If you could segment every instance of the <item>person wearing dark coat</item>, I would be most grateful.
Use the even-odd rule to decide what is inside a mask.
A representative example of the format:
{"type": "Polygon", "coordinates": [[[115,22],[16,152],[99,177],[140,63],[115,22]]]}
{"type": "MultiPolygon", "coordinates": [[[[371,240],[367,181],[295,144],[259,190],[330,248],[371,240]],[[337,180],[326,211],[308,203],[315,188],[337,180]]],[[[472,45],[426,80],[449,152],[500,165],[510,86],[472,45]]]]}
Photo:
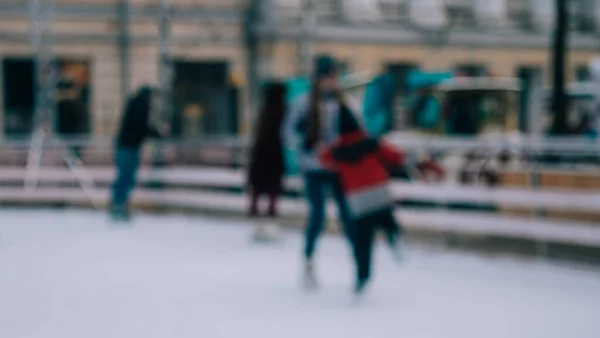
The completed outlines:
{"type": "Polygon", "coordinates": [[[258,204],[259,198],[264,195],[268,196],[269,202],[268,215],[274,218],[277,214],[277,199],[282,190],[282,182],[285,169],[283,148],[280,131],[286,108],[286,88],[283,83],[273,82],[267,85],[264,92],[264,101],[250,155],[250,163],[248,171],[248,188],[250,195],[250,201],[249,216],[259,216],[258,204]]]}
{"type": "Polygon", "coordinates": [[[150,87],[142,87],[134,97],[128,101],[122,120],[116,143],[115,159],[115,163],[117,171],[117,177],[113,185],[112,198],[112,207],[111,214],[115,220],[126,220],[129,218],[128,205],[129,196],[136,183],[136,176],[140,161],[140,150],[145,140],[149,137],[154,137],[159,138],[162,134],[150,124],[150,114],[152,102],[153,92],[150,87]]]}

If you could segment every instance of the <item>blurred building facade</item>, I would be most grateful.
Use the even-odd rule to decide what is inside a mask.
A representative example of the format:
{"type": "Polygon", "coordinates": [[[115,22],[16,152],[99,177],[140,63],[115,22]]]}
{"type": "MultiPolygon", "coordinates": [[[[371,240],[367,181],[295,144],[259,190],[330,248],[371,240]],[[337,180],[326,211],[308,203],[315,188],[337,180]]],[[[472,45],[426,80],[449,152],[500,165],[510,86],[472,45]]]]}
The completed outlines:
{"type": "MultiPolygon", "coordinates": [[[[305,6],[305,0],[172,0],[172,56],[174,73],[175,133],[186,138],[204,133],[235,133],[248,131],[255,94],[250,85],[272,77],[285,78],[306,71],[307,48],[316,53],[329,53],[339,57],[347,71],[379,71],[387,68],[400,74],[411,68],[450,70],[458,69],[473,75],[489,72],[501,76],[519,76],[525,79],[533,73],[539,72],[548,80],[551,57],[549,53],[554,19],[552,0],[314,0],[312,9],[305,6]],[[313,12],[317,25],[305,18],[313,12]]],[[[86,124],[84,130],[93,135],[107,135],[116,130],[125,97],[142,84],[156,84],[158,80],[158,0],[55,0],[54,49],[62,76],[76,83],[75,96],[83,108],[86,124]]],[[[29,20],[27,0],[3,0],[0,4],[0,102],[0,134],[4,136],[29,132],[34,96],[32,49],[28,40],[29,20]]],[[[587,63],[600,47],[600,0],[571,0],[572,18],[568,75],[570,79],[584,79],[587,63]]]]}

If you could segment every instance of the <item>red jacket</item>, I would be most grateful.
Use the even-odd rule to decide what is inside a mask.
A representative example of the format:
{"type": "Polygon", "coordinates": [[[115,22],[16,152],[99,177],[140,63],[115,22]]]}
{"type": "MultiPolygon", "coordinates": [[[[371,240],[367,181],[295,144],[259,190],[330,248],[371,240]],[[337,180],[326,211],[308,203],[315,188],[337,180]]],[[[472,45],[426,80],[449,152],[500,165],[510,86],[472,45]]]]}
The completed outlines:
{"type": "Polygon", "coordinates": [[[385,210],[393,207],[393,201],[388,191],[389,174],[388,168],[401,165],[405,159],[405,154],[397,150],[392,146],[384,142],[368,138],[364,132],[358,131],[342,135],[332,146],[322,150],[320,154],[320,160],[326,167],[339,174],[349,208],[354,218],[360,218],[376,212],[385,210]]]}

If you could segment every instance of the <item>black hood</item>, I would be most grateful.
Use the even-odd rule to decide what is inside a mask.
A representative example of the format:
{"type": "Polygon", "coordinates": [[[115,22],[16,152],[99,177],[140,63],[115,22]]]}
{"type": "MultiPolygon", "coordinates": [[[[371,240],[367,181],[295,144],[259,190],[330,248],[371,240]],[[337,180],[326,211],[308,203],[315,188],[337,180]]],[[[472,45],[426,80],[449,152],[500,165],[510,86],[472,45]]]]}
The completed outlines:
{"type": "Polygon", "coordinates": [[[365,157],[377,152],[379,145],[377,139],[366,138],[359,141],[353,143],[340,145],[334,148],[332,154],[335,161],[345,163],[356,163],[361,161],[365,157]]]}

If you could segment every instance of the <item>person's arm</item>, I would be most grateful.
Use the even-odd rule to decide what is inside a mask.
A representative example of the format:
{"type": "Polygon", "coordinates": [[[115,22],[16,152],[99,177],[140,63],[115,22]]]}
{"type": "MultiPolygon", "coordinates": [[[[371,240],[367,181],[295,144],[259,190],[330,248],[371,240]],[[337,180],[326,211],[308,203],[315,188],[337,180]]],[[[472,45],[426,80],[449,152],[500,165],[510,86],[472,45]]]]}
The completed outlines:
{"type": "Polygon", "coordinates": [[[319,160],[323,167],[332,171],[334,171],[337,169],[337,165],[335,159],[334,161],[332,149],[331,147],[321,147],[319,150],[318,154],[319,156],[319,160]]]}
{"type": "Polygon", "coordinates": [[[302,141],[302,136],[298,129],[299,123],[306,114],[307,108],[307,96],[302,96],[290,104],[282,127],[280,131],[281,133],[281,138],[285,147],[289,149],[296,150],[300,148],[302,141]]]}
{"type": "Polygon", "coordinates": [[[161,139],[167,136],[168,132],[168,128],[165,124],[155,125],[149,124],[147,129],[147,133],[148,137],[157,139],[161,139]]]}
{"type": "Polygon", "coordinates": [[[384,141],[380,141],[379,145],[379,149],[378,153],[381,158],[387,163],[400,166],[403,165],[407,158],[406,153],[397,149],[390,144],[384,141]]]}
{"type": "Polygon", "coordinates": [[[344,98],[348,107],[348,108],[352,113],[356,120],[362,128],[365,128],[366,124],[365,118],[364,114],[361,113],[363,110],[358,101],[352,96],[348,94],[345,94],[344,98]]]}

